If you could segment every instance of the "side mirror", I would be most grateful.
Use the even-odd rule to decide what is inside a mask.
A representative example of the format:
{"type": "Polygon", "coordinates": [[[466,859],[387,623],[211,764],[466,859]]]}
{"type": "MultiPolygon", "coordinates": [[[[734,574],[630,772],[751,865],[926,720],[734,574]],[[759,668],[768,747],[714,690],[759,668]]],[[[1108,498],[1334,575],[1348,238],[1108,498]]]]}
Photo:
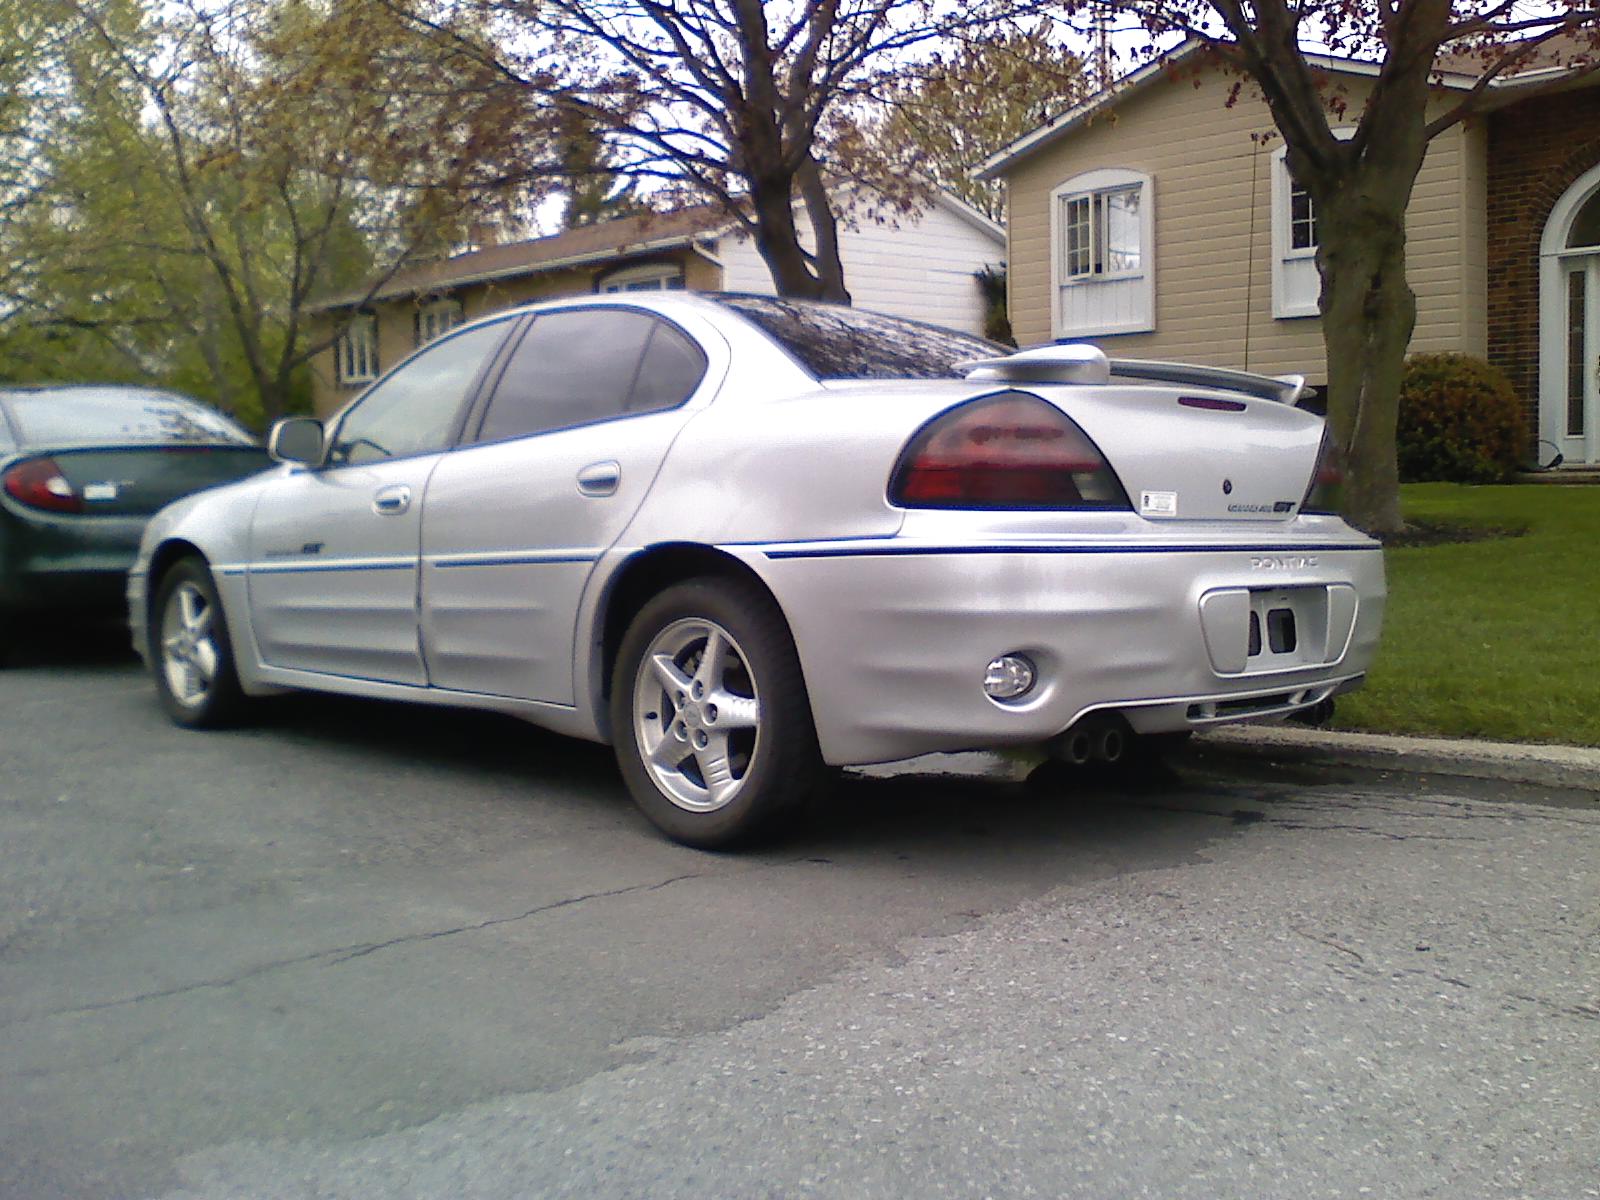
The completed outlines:
{"type": "Polygon", "coordinates": [[[273,425],[268,438],[267,449],[271,458],[281,463],[295,463],[312,466],[320,465],[324,456],[324,432],[322,422],[314,418],[292,417],[279,420],[273,425]]]}

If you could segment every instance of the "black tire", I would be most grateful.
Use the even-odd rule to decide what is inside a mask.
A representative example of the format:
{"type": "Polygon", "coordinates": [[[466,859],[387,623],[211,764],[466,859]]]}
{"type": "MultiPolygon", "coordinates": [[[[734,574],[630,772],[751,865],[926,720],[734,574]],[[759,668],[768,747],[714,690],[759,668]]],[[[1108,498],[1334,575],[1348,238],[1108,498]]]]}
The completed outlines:
{"type": "Polygon", "coordinates": [[[200,558],[191,556],[178,561],[160,577],[149,619],[150,666],[163,707],[175,723],[186,728],[218,728],[237,722],[247,704],[235,668],[226,618],[211,572],[200,558]]]}
{"type": "Polygon", "coordinates": [[[622,775],[640,809],[664,834],[680,843],[704,849],[725,848],[772,830],[780,820],[798,811],[820,786],[824,773],[808,696],[793,641],[780,609],[758,585],[736,578],[706,577],[673,586],[647,602],[631,622],[621,644],[612,678],[610,712],[615,750],[622,775]],[[713,628],[727,639],[720,664],[705,662],[713,628]],[[661,663],[669,664],[685,687],[668,689],[661,663]],[[661,751],[653,757],[640,740],[654,740],[661,751]],[[710,679],[702,667],[717,675],[711,690],[699,691],[710,679]]]}

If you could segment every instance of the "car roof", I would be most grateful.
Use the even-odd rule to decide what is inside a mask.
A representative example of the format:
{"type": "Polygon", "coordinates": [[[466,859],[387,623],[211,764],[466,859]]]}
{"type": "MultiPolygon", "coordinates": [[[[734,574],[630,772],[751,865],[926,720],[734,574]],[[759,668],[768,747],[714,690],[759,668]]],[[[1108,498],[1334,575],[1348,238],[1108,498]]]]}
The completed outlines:
{"type": "Polygon", "coordinates": [[[821,381],[847,379],[957,378],[953,363],[1007,353],[1012,349],[975,335],[900,316],[850,306],[757,293],[665,291],[594,294],[547,298],[484,316],[483,321],[512,314],[530,314],[575,309],[631,307],[670,317],[676,312],[695,311],[753,328],[813,378],[821,381]]]}

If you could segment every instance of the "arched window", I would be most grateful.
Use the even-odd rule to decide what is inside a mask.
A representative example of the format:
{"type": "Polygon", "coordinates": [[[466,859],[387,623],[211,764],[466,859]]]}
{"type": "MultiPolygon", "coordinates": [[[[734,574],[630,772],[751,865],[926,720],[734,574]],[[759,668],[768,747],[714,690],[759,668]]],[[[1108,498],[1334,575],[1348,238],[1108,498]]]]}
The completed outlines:
{"type": "Polygon", "coordinates": [[[1568,249],[1600,248],[1600,192],[1596,192],[1581,207],[1573,218],[1566,244],[1568,249]]]}
{"type": "Polygon", "coordinates": [[[1092,171],[1067,180],[1051,192],[1052,268],[1052,302],[1054,333],[1059,338],[1154,330],[1154,236],[1153,183],[1150,176],[1129,170],[1114,168],[1092,171]]]}
{"type": "Polygon", "coordinates": [[[1598,163],[1573,181],[1552,208],[1540,240],[1539,360],[1540,436],[1573,464],[1600,462],[1600,346],[1600,167],[1598,163]]]}

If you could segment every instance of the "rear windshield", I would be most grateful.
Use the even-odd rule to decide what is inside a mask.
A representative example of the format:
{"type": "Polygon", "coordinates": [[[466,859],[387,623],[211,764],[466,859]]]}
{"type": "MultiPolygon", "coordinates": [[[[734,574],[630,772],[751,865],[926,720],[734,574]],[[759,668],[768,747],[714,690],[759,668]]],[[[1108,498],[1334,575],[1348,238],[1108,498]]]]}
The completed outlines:
{"type": "Polygon", "coordinates": [[[982,338],[910,320],[833,305],[762,296],[723,295],[716,298],[757,325],[819,379],[920,379],[961,378],[957,362],[1011,353],[1011,349],[982,338]]]}
{"type": "Polygon", "coordinates": [[[194,401],[167,393],[131,387],[75,387],[0,392],[0,401],[9,411],[11,422],[24,445],[207,443],[253,444],[253,440],[243,429],[221,414],[194,401]]]}

